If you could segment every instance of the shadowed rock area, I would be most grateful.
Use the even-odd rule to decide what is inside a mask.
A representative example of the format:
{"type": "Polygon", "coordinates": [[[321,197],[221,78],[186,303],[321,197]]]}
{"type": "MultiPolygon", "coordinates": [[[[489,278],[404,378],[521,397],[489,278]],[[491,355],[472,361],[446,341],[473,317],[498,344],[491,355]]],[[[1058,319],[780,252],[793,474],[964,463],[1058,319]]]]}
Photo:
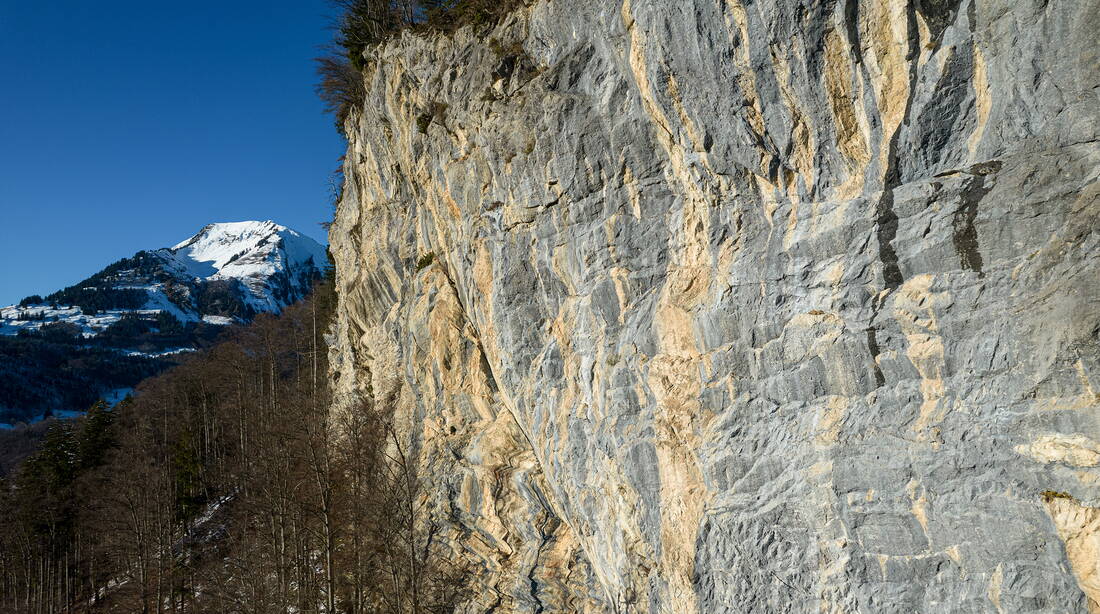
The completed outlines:
{"type": "Polygon", "coordinates": [[[478,565],[475,612],[726,613],[1100,613],[1100,45],[1100,3],[1095,0],[790,1],[786,0],[538,0],[490,30],[462,29],[452,36],[406,34],[368,55],[366,104],[349,118],[344,190],[330,235],[340,301],[332,357],[342,407],[368,396],[394,407],[433,490],[427,516],[444,527],[453,551],[478,565]]]}

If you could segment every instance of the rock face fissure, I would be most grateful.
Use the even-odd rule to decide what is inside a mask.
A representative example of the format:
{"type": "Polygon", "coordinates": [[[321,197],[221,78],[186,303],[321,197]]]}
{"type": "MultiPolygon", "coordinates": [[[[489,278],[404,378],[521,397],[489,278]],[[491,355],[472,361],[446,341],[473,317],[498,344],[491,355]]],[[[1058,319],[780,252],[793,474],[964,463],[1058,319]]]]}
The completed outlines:
{"type": "Polygon", "coordinates": [[[470,612],[729,613],[1096,612],[1100,540],[1100,162],[1100,0],[824,0],[607,0],[537,0],[490,30],[461,29],[452,37],[406,34],[370,53],[364,108],[349,119],[344,193],[329,237],[338,277],[339,308],[332,352],[339,412],[368,395],[392,405],[432,488],[427,512],[448,529],[447,544],[477,568],[470,612]]]}

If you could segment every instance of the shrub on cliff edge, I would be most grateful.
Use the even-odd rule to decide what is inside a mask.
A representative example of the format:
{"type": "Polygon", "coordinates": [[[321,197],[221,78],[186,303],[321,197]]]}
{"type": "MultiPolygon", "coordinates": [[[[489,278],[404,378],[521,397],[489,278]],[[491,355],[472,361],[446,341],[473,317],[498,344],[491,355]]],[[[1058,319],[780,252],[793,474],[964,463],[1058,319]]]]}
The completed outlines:
{"type": "Polygon", "coordinates": [[[407,28],[448,33],[467,25],[481,27],[494,24],[512,11],[524,4],[526,0],[332,0],[340,11],[335,26],[336,36],[330,51],[317,59],[317,71],[320,78],[317,88],[318,94],[324,103],[326,112],[334,113],[339,129],[352,109],[361,104],[365,93],[362,72],[365,67],[365,50],[385,41],[407,28]]]}

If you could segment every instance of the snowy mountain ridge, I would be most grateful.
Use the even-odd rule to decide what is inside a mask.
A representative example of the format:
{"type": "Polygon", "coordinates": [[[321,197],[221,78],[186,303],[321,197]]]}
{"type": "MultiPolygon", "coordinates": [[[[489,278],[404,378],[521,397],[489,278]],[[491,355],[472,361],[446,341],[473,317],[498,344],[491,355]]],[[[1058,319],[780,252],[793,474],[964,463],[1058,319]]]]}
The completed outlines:
{"type": "Polygon", "coordinates": [[[259,312],[275,312],[304,297],[327,265],[326,249],[314,240],[296,231],[268,220],[208,224],[192,237],[171,247],[139,252],[132,257],[114,263],[82,282],[43,298],[33,296],[16,305],[0,308],[0,334],[14,335],[22,331],[36,331],[53,322],[66,322],[79,328],[85,338],[97,336],[127,316],[145,318],[167,314],[184,324],[203,322],[218,326],[248,320],[259,312]]]}

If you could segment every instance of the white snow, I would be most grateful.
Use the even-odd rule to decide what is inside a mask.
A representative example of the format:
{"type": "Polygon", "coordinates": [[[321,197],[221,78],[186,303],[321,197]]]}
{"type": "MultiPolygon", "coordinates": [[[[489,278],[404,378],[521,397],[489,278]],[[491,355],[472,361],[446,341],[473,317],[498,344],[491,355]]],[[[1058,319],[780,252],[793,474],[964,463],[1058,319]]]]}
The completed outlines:
{"type": "Polygon", "coordinates": [[[212,315],[206,315],[201,319],[208,324],[224,326],[230,325],[234,323],[234,319],[229,317],[212,315]]]}
{"type": "Polygon", "coordinates": [[[199,317],[192,311],[186,311],[181,308],[170,300],[166,292],[165,285],[159,283],[145,288],[148,294],[148,298],[144,308],[143,313],[155,314],[162,311],[169,313],[182,323],[198,321],[199,317]]]}
{"type": "MultiPolygon", "coordinates": [[[[94,316],[85,315],[78,306],[59,306],[55,309],[48,305],[37,305],[24,308],[13,306],[0,308],[0,335],[15,335],[22,330],[33,331],[53,322],[68,322],[79,327],[84,337],[92,337],[121,319],[129,311],[123,310],[102,311],[94,316]],[[24,320],[18,319],[23,314],[39,314],[43,314],[44,320],[24,320]]],[[[159,310],[153,310],[144,313],[154,314],[159,310]]]]}
{"type": "Polygon", "coordinates": [[[231,493],[220,498],[208,504],[202,514],[192,522],[192,526],[201,526],[211,522],[219,509],[235,497],[235,493],[231,493]]]}
{"type": "Polygon", "coordinates": [[[209,280],[226,279],[238,279],[250,290],[252,307],[260,311],[278,311],[283,305],[273,295],[266,281],[281,271],[299,270],[311,261],[316,268],[321,269],[327,261],[327,255],[323,246],[293,230],[270,221],[249,221],[209,224],[193,237],[171,248],[157,251],[178,271],[191,277],[209,280]]]}
{"type": "Polygon", "coordinates": [[[195,348],[189,347],[181,347],[164,350],[159,352],[144,352],[136,350],[121,350],[122,354],[129,356],[139,356],[153,358],[157,358],[199,351],[195,348]]]}

